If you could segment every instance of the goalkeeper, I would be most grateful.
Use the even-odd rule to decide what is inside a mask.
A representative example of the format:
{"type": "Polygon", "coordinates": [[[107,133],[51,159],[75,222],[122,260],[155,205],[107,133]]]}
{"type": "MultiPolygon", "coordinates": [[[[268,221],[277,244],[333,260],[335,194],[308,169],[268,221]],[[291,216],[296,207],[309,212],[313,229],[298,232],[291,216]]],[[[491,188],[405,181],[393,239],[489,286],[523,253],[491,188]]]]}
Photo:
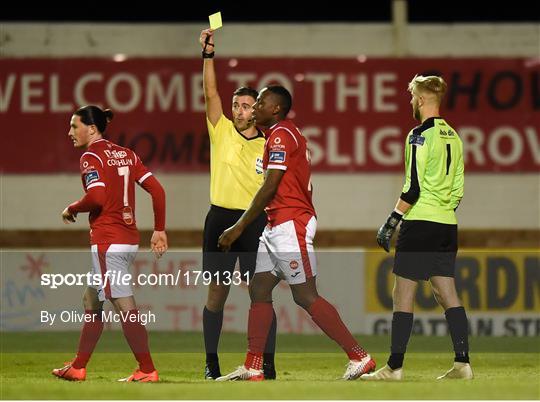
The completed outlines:
{"type": "Polygon", "coordinates": [[[439,108],[447,87],[443,79],[437,76],[415,76],[407,88],[412,96],[411,102],[414,118],[422,123],[408,134],[405,146],[405,185],[394,210],[377,233],[377,243],[388,252],[391,238],[399,223],[403,220],[397,241],[394,268],[395,280],[393,292],[393,313],[391,339],[391,354],[386,366],[371,374],[362,375],[361,380],[401,380],[403,376],[403,361],[413,324],[413,307],[418,281],[429,280],[436,300],[444,309],[455,353],[453,368],[437,379],[459,378],[472,379],[473,375],[468,356],[468,325],[466,313],[457,295],[454,279],[455,262],[457,250],[457,223],[455,212],[463,195],[464,179],[463,146],[457,133],[439,114],[439,108]]]}

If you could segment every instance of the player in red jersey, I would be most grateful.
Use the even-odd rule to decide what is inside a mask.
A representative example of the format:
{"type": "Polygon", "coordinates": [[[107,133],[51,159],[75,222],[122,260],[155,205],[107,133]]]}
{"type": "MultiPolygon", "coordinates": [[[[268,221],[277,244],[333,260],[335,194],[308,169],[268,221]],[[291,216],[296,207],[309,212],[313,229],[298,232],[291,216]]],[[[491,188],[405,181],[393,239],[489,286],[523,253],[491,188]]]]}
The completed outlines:
{"type": "Polygon", "coordinates": [[[159,379],[149,351],[147,331],[141,322],[131,287],[117,280],[127,273],[138,249],[139,237],[135,219],[135,181],[152,196],[155,223],[150,246],[158,259],[168,248],[165,230],[165,193],[161,185],[133,151],[115,144],[103,138],[103,134],[113,115],[112,111],[90,105],[78,109],[72,116],[68,135],[75,147],[86,149],[80,159],[81,178],[85,194],[82,199],[71,204],[61,213],[65,223],[75,222],[78,213],[89,212],[91,250],[93,262],[93,273],[102,276],[100,284],[87,287],[83,297],[86,319],[81,333],[77,356],[62,368],[53,370],[52,374],[62,379],[80,381],[86,379],[86,365],[101,335],[103,328],[102,309],[104,301],[108,299],[112,302],[116,311],[120,313],[123,332],[127,341],[139,364],[138,369],[130,376],[119,381],[155,382],[159,379]]]}
{"type": "Polygon", "coordinates": [[[268,223],[260,239],[255,275],[250,289],[251,305],[248,321],[248,351],[245,363],[233,372],[217,379],[221,381],[234,380],[247,380],[256,381],[264,379],[262,369],[262,356],[273,315],[272,290],[283,278],[290,286],[295,302],[309,313],[316,324],[347,353],[350,361],[342,379],[353,380],[375,368],[375,361],[358,344],[342,321],[336,309],[317,292],[316,281],[316,264],[313,246],[313,240],[316,230],[316,216],[312,201],[310,163],[306,140],[292,121],[285,119],[292,105],[291,94],[283,86],[269,86],[261,91],[254,106],[253,114],[257,125],[266,128],[266,141],[263,165],[266,172],[265,181],[248,208],[236,224],[224,231],[219,240],[220,247],[226,252],[244,229],[264,208],[268,216],[268,223]]]}

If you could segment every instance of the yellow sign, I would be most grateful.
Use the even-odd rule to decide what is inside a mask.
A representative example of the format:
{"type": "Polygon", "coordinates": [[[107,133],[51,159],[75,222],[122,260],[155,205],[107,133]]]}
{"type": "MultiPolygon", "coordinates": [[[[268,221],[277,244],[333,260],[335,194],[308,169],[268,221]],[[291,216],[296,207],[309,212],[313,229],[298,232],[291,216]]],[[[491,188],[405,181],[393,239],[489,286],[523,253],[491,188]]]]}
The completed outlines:
{"type": "Polygon", "coordinates": [[[215,30],[221,27],[222,27],[222,23],[221,12],[217,12],[209,16],[210,28],[213,30],[215,30]]]}
{"type": "MultiPolygon", "coordinates": [[[[469,312],[517,312],[530,313],[540,311],[540,250],[490,250],[463,250],[458,253],[455,274],[456,286],[461,302],[469,312]]],[[[371,250],[367,252],[365,269],[366,311],[370,313],[376,313],[392,311],[392,292],[394,277],[392,273],[393,265],[393,255],[378,251],[371,250]]],[[[437,311],[441,310],[432,294],[430,284],[420,280],[415,301],[415,311],[420,312],[437,311]]]]}

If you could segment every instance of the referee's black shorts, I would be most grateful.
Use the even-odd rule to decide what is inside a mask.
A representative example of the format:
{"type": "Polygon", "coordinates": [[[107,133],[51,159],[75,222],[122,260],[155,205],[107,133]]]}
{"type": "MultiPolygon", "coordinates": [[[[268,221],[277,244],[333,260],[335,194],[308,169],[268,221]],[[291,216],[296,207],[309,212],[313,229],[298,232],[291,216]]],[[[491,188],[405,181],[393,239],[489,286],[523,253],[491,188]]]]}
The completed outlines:
{"type": "Polygon", "coordinates": [[[396,246],[396,251],[393,271],[396,275],[413,280],[427,280],[433,276],[455,277],[455,265],[457,250],[457,225],[418,220],[404,220],[401,224],[396,246]]]}
{"type": "MultiPolygon", "coordinates": [[[[244,230],[241,236],[233,243],[229,252],[223,252],[218,246],[218,240],[223,231],[235,224],[245,211],[241,210],[233,210],[211,205],[205,221],[203,239],[203,270],[210,272],[214,275],[218,272],[221,274],[225,272],[233,272],[238,259],[242,281],[245,281],[253,276],[255,269],[259,239],[267,222],[266,212],[264,212],[244,230]]],[[[223,281],[224,277],[219,279],[223,281]]]]}

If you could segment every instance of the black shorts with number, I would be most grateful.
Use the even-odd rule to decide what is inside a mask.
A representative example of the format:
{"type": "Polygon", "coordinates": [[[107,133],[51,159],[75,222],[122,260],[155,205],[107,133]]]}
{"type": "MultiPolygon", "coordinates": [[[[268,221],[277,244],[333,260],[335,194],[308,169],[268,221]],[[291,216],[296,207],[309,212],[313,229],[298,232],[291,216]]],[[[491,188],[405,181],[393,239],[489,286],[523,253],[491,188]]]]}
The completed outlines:
{"type": "MultiPolygon", "coordinates": [[[[264,212],[244,230],[241,236],[233,243],[229,252],[224,252],[219,249],[218,244],[219,236],[228,228],[234,225],[244,212],[243,210],[233,210],[211,205],[210,209],[206,217],[204,228],[203,251],[203,270],[210,272],[214,275],[218,275],[228,271],[232,274],[235,268],[236,261],[239,260],[241,279],[245,281],[253,276],[255,269],[259,239],[267,222],[267,218],[264,212]]],[[[218,277],[219,282],[227,279],[224,277],[218,277]]]]}
{"type": "Polygon", "coordinates": [[[413,280],[427,280],[433,276],[455,277],[455,265],[457,250],[457,225],[418,220],[403,220],[397,241],[395,259],[393,271],[396,275],[413,280]]]}

